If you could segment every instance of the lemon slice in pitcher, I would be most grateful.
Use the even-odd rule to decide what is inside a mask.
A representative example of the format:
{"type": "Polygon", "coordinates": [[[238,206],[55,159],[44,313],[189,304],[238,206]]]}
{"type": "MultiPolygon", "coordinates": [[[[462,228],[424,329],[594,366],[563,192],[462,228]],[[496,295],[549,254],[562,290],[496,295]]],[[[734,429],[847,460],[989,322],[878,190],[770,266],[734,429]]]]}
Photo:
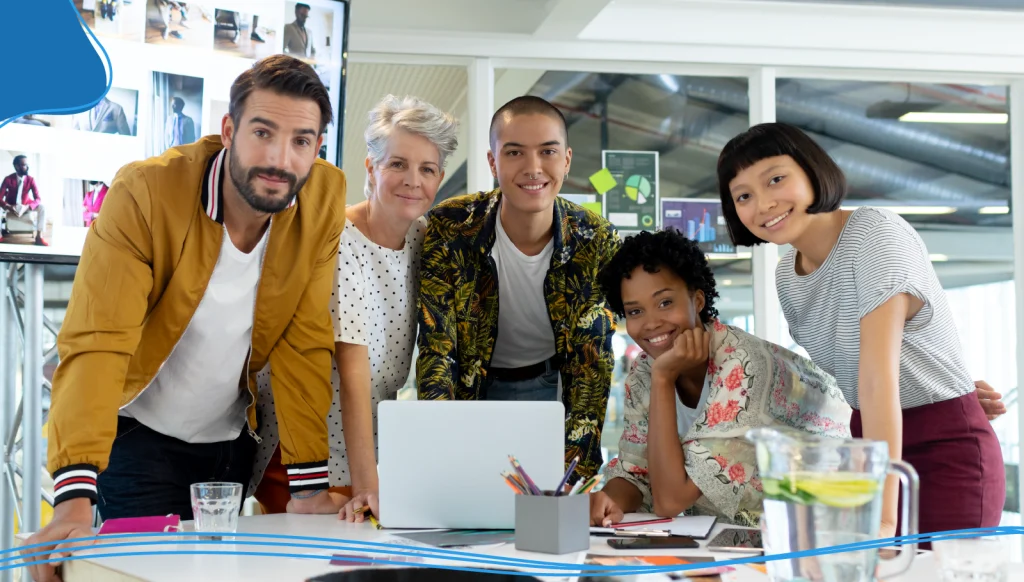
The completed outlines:
{"type": "Polygon", "coordinates": [[[831,507],[844,508],[858,507],[870,502],[878,495],[879,489],[878,481],[870,478],[854,478],[843,476],[806,476],[796,480],[796,488],[813,497],[815,502],[831,507]]]}

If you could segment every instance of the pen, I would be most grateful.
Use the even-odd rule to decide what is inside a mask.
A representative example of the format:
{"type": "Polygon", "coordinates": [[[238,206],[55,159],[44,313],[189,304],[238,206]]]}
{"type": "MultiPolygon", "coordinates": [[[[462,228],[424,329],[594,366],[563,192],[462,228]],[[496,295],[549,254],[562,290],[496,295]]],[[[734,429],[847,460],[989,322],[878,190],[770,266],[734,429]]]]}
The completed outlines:
{"type": "Polygon", "coordinates": [[[562,496],[564,488],[578,463],[579,459],[579,456],[576,456],[571,462],[564,476],[560,482],[555,490],[555,496],[562,496]]]}

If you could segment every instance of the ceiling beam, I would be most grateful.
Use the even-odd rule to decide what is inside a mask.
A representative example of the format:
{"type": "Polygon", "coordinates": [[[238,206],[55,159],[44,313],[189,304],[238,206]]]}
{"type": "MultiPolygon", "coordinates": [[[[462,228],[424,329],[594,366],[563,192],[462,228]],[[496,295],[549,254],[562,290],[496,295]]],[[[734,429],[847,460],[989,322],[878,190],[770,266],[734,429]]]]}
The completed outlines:
{"type": "Polygon", "coordinates": [[[567,40],[577,38],[590,23],[610,4],[613,0],[555,0],[555,4],[546,18],[538,27],[533,35],[538,38],[567,40]]]}

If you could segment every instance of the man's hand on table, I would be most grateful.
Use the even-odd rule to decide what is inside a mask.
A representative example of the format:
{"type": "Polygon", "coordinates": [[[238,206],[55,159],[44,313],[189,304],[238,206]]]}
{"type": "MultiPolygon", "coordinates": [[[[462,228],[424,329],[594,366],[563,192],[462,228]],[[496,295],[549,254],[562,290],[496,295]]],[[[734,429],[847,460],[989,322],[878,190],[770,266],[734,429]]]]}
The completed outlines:
{"type": "MultiPolygon", "coordinates": [[[[286,513],[307,514],[331,514],[338,513],[343,506],[349,501],[349,498],[339,493],[323,490],[323,491],[311,497],[305,498],[292,497],[286,507],[286,513]]],[[[301,495],[309,492],[302,492],[298,495],[301,495]]]]}
{"type": "Polygon", "coordinates": [[[85,498],[75,498],[60,503],[55,507],[53,520],[45,527],[31,536],[24,545],[31,549],[21,550],[22,555],[46,551],[51,553],[25,558],[29,565],[29,573],[34,582],[54,582],[62,580],[56,573],[57,563],[41,564],[36,562],[70,556],[72,549],[93,545],[95,540],[63,543],[67,540],[96,537],[92,529],[93,516],[91,500],[85,498]],[[56,544],[37,548],[30,548],[34,545],[48,543],[56,544]]]}

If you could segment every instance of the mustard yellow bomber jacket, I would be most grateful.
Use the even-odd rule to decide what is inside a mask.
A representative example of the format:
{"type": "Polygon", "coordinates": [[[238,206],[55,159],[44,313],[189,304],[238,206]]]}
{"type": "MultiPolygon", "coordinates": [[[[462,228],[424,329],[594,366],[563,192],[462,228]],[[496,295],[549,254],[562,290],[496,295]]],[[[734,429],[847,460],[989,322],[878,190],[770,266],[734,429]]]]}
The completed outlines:
{"type": "MultiPolygon", "coordinates": [[[[96,499],[95,476],[106,468],[115,434],[118,412],[145,391],[180,340],[204,294],[216,264],[224,237],[222,195],[226,153],[219,138],[214,136],[123,167],[112,182],[100,214],[88,232],[63,325],[57,339],[60,362],[53,379],[48,441],[48,468],[55,480],[55,503],[77,497],[96,499]]],[[[346,180],[342,171],[318,158],[292,206],[272,217],[257,289],[249,358],[244,372],[252,399],[247,411],[248,430],[256,439],[255,376],[269,361],[280,429],[282,460],[296,489],[327,489],[328,434],[326,419],[333,398],[330,378],[335,338],[328,308],[340,237],[345,221],[346,180]]]]}

